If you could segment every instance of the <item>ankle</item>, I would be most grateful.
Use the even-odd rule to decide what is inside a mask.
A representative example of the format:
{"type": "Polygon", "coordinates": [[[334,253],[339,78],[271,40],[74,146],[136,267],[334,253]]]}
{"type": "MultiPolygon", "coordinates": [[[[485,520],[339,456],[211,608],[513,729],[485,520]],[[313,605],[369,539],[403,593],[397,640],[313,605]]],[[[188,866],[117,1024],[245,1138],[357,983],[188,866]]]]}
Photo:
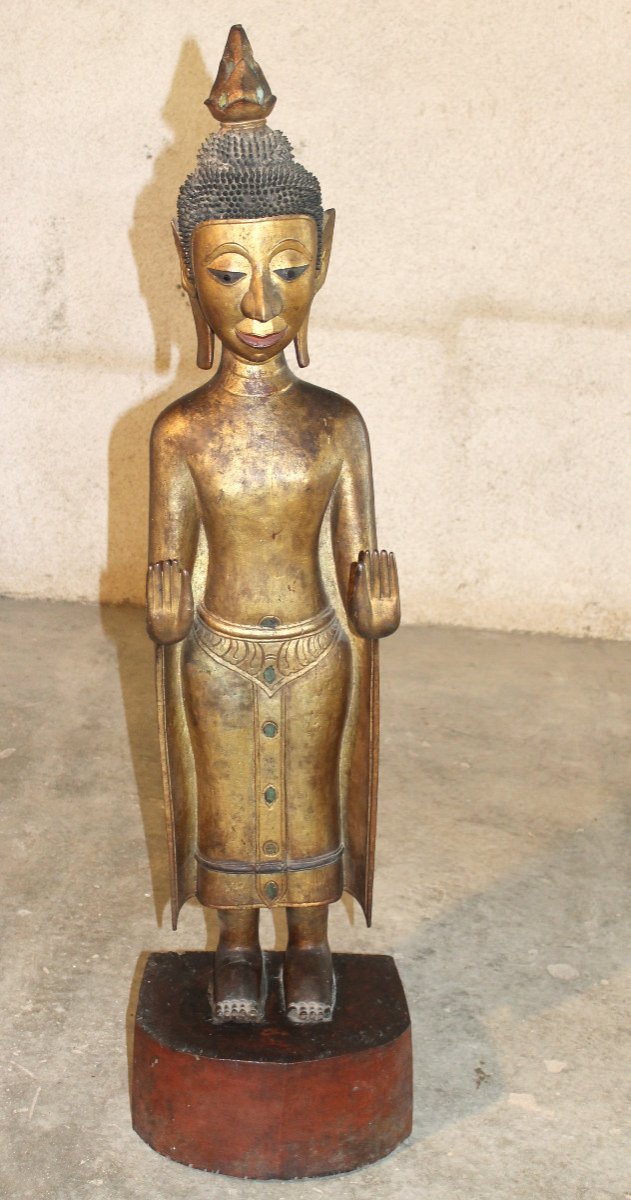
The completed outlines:
{"type": "Polygon", "coordinates": [[[326,955],[331,953],[329,944],[326,935],[322,938],[301,937],[294,935],[289,938],[287,947],[287,951],[326,955]]]}
{"type": "Polygon", "coordinates": [[[220,956],[240,954],[250,956],[261,955],[261,949],[258,941],[253,942],[243,939],[228,938],[220,937],[217,947],[216,952],[220,956]]]}

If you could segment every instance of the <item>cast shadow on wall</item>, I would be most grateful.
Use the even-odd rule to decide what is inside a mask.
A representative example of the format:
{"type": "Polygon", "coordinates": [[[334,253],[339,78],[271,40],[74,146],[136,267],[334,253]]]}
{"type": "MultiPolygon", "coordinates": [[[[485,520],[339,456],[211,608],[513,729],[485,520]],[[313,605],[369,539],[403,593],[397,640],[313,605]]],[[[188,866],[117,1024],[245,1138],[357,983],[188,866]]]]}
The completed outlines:
{"type": "MultiPolygon", "coordinates": [[[[148,639],[133,651],[126,625],[112,605],[121,602],[143,603],[147,553],[149,437],[154,420],[169,403],[197,387],[209,377],[195,367],[196,342],[188,300],[182,288],[170,224],[175,214],[178,189],[194,167],[199,146],[217,127],[203,103],[213,84],[195,41],[184,42],[162,114],[169,131],[168,140],[155,159],[152,176],[137,199],[129,236],[137,268],[141,296],[147,306],[155,342],[154,368],[157,373],[169,373],[169,383],[120,417],[113,429],[109,445],[109,492],[107,565],[101,576],[100,593],[103,630],[116,644],[124,708],[150,864],[157,919],[161,923],[169,895],[153,677],[153,648],[148,639]]],[[[138,377],[138,396],[143,396],[147,381],[138,377]]]]}

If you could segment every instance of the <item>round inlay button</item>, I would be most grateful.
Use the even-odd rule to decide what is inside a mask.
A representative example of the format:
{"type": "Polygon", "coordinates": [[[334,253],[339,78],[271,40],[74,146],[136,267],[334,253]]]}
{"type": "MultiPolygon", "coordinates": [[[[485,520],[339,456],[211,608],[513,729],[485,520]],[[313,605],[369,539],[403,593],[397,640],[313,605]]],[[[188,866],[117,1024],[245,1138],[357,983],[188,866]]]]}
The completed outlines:
{"type": "Polygon", "coordinates": [[[278,895],[278,885],[273,881],[268,881],[264,887],[264,892],[266,896],[269,900],[274,900],[278,895]]]}
{"type": "Polygon", "coordinates": [[[263,672],[263,678],[266,683],[270,684],[274,682],[276,678],[276,672],[273,666],[267,666],[263,672]]]}
{"type": "Polygon", "coordinates": [[[272,738],[276,736],[278,732],[278,727],[276,723],[272,721],[268,721],[263,724],[262,729],[263,734],[268,738],[272,738]]]}
{"type": "Polygon", "coordinates": [[[269,840],[263,844],[263,850],[266,855],[273,856],[278,854],[279,846],[275,841],[269,840]]]}
{"type": "Polygon", "coordinates": [[[276,801],[277,797],[277,792],[276,788],[272,786],[268,786],[265,790],[264,795],[265,803],[271,806],[276,801]]]}
{"type": "Polygon", "coordinates": [[[280,625],[280,621],[277,617],[273,616],[267,616],[260,621],[260,627],[266,629],[276,629],[280,625]]]}

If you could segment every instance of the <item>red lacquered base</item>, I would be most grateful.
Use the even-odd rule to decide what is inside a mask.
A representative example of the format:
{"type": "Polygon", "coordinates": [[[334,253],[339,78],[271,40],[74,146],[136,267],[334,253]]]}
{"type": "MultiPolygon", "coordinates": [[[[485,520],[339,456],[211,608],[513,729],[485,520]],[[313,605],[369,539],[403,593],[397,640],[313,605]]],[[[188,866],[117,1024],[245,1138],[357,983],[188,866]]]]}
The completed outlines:
{"type": "Polygon", "coordinates": [[[338,1001],[330,1024],[296,1027],[285,1019],[281,1002],[282,953],[265,953],[268,987],[266,1020],[261,1025],[213,1024],[206,992],[214,961],[212,953],[157,953],[148,959],[141,986],[135,1024],[132,1106],[133,1129],[156,1151],[174,1160],[201,1169],[244,1178],[301,1178],[345,1172],[385,1157],[410,1133],[412,1120],[412,1060],[409,1016],[401,982],[392,957],[371,955],[334,955],[338,1001]]]}

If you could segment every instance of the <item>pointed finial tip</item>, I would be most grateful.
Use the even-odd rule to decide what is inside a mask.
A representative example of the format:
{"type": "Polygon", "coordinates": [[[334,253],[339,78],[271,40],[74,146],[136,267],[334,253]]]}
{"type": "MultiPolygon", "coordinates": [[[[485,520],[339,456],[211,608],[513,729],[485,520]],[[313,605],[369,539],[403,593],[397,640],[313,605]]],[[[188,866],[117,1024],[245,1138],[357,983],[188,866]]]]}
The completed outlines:
{"type": "Polygon", "coordinates": [[[215,118],[222,124],[233,124],[265,119],[271,112],[276,101],[261,69],[255,60],[249,40],[242,25],[233,25],[230,30],[214,84],[206,104],[215,118]]]}

